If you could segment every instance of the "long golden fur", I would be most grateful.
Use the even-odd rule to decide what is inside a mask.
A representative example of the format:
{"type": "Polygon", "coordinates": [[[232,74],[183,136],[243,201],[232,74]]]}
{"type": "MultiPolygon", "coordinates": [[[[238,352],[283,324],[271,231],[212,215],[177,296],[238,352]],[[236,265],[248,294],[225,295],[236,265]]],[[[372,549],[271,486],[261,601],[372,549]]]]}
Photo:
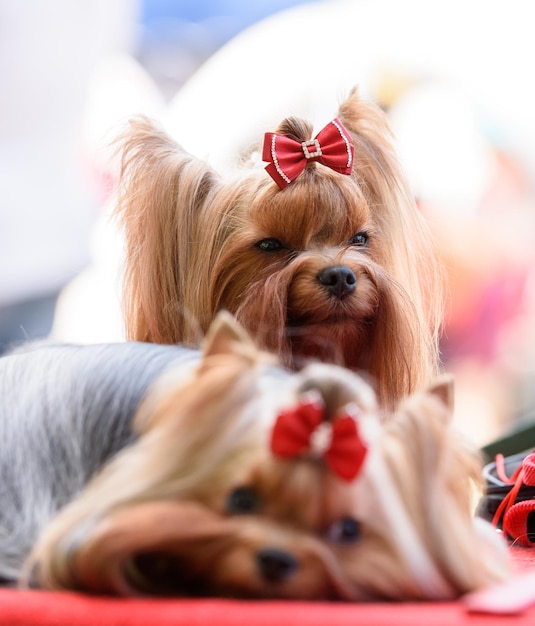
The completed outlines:
{"type": "MultiPolygon", "coordinates": [[[[128,338],[142,341],[196,345],[219,310],[228,309],[265,349],[276,352],[287,366],[297,367],[311,357],[368,373],[377,386],[380,401],[393,408],[401,397],[428,384],[438,371],[438,335],[442,317],[442,278],[433,243],[396,158],[386,117],[377,106],[360,98],[355,89],[340,107],[337,115],[352,136],[355,154],[352,176],[342,175],[314,162],[286,189],[281,190],[261,168],[244,167],[225,179],[207,163],[188,154],[161,129],[146,118],[134,119],[119,141],[122,157],[117,213],[124,226],[126,240],[125,313],[128,338]],[[355,291],[343,298],[334,297],[317,278],[323,269],[338,266],[349,268],[356,278],[355,291]]],[[[287,118],[276,131],[303,142],[311,137],[311,124],[296,118],[287,118]]]]}
{"type": "Polygon", "coordinates": [[[509,568],[506,547],[489,523],[473,519],[471,512],[471,487],[482,471],[477,457],[451,429],[450,380],[444,380],[404,401],[397,413],[385,417],[378,409],[373,392],[366,382],[346,369],[316,363],[293,375],[274,366],[229,319],[218,317],[205,345],[203,356],[187,376],[167,372],[146,396],[133,420],[138,439],[116,454],[74,499],[45,527],[25,564],[22,581],[50,589],[72,589],[124,595],[145,594],[212,595],[237,597],[360,600],[450,599],[506,578],[509,568]],[[340,408],[351,402],[359,406],[358,426],[369,450],[359,475],[351,482],[342,481],[313,453],[282,460],[272,454],[269,442],[276,415],[313,388],[322,396],[328,421],[334,419],[340,408]]]}

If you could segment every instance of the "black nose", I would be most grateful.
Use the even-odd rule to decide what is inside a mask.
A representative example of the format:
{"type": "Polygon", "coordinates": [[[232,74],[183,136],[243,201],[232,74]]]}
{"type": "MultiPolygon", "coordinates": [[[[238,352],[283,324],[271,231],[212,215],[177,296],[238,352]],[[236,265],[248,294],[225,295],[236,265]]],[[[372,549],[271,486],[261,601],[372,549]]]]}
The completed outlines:
{"type": "Polygon", "coordinates": [[[337,265],[324,268],[318,275],[319,282],[332,294],[339,298],[343,298],[353,292],[356,286],[357,279],[354,273],[349,267],[342,265],[337,265]]]}
{"type": "Polygon", "coordinates": [[[283,550],[275,548],[267,548],[260,550],[257,554],[257,563],[261,574],[264,579],[270,582],[279,582],[284,580],[291,576],[296,570],[298,566],[297,561],[293,555],[283,550]]]}

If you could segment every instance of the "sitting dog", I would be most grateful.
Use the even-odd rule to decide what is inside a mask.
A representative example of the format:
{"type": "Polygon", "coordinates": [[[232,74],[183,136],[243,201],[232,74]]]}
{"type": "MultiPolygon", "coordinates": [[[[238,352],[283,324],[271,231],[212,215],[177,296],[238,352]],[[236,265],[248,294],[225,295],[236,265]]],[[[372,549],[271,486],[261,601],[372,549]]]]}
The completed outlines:
{"type": "Polygon", "coordinates": [[[0,571],[4,584],[126,595],[136,594],[348,600],[450,599],[507,577],[508,551],[489,523],[470,515],[471,481],[481,475],[477,458],[450,428],[450,381],[446,380],[405,400],[394,415],[382,415],[370,385],[351,371],[332,365],[312,364],[296,374],[278,366],[273,357],[258,351],[245,333],[227,314],[218,314],[200,352],[173,346],[135,343],[83,346],[53,346],[31,347],[0,359],[0,571]]]}
{"type": "Polygon", "coordinates": [[[362,99],[355,90],[340,106],[337,117],[311,140],[311,125],[300,118],[286,118],[274,132],[265,134],[262,152],[267,168],[247,166],[224,178],[207,163],[190,155],[149,119],[135,119],[118,141],[122,161],[116,212],[124,229],[126,246],[124,302],[127,338],[143,342],[198,344],[217,312],[226,308],[253,335],[260,347],[278,354],[285,366],[298,367],[310,357],[368,373],[376,385],[380,402],[391,408],[405,395],[423,387],[436,377],[438,360],[437,339],[442,317],[442,277],[431,238],[394,153],[385,114],[375,105],[362,99]]]}

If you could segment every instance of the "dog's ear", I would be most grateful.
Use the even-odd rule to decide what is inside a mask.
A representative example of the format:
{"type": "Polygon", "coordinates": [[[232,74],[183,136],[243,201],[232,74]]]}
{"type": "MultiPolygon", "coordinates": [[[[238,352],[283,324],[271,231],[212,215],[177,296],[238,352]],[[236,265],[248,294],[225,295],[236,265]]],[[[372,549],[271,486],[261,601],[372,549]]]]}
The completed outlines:
{"type": "MultiPolygon", "coordinates": [[[[339,105],[338,116],[351,135],[355,149],[355,164],[354,174],[358,174],[364,178],[369,175],[377,175],[395,179],[398,175],[396,157],[393,149],[392,134],[385,114],[377,104],[360,96],[357,88],[353,88],[348,97],[339,105]],[[366,163],[373,165],[373,169],[370,173],[361,168],[366,163]]],[[[367,180],[370,186],[369,193],[380,193],[380,188],[375,189],[373,184],[380,185],[380,178],[375,181],[367,180]]]]}
{"type": "MultiPolygon", "coordinates": [[[[450,409],[452,388],[451,377],[442,377],[432,386],[405,399],[385,427],[385,433],[379,444],[388,474],[396,490],[385,493],[398,495],[400,506],[392,518],[390,536],[407,556],[407,563],[419,579],[425,594],[444,594],[437,586],[446,584],[450,595],[460,594],[492,583],[504,576],[507,569],[505,553],[495,532],[492,540],[490,524],[484,538],[473,518],[473,497],[481,484],[482,466],[479,451],[452,426],[450,409]],[[406,529],[412,527],[427,555],[428,562],[441,577],[432,582],[432,578],[422,573],[422,557],[413,558],[415,552],[407,549],[407,542],[402,532],[397,532],[398,525],[406,529]],[[406,521],[400,524],[404,516],[406,521]]],[[[384,498],[383,510],[391,510],[392,502],[384,498]]]]}
{"type": "Polygon", "coordinates": [[[203,343],[202,350],[203,358],[198,371],[203,371],[205,367],[210,367],[211,357],[224,356],[231,356],[238,357],[250,367],[260,362],[274,365],[278,364],[278,358],[273,354],[260,350],[255,342],[248,333],[228,311],[220,311],[210,326],[203,343]]]}
{"type": "Polygon", "coordinates": [[[256,352],[256,346],[248,334],[232,315],[226,311],[220,311],[210,326],[203,344],[203,353],[204,357],[222,354],[252,352],[256,352]]]}
{"type": "Polygon", "coordinates": [[[435,380],[433,384],[428,388],[428,392],[434,395],[440,399],[448,410],[449,414],[453,415],[454,405],[454,379],[452,375],[448,374],[443,374],[435,380]]]}
{"type": "MultiPolygon", "coordinates": [[[[410,363],[411,367],[398,398],[423,388],[438,372],[437,365],[439,361],[438,340],[444,312],[444,271],[428,224],[416,203],[411,185],[400,164],[394,146],[394,140],[385,112],[373,102],[360,97],[354,88],[339,108],[338,117],[351,135],[355,155],[352,176],[363,193],[370,208],[374,225],[374,260],[391,278],[393,297],[386,321],[389,325],[394,318],[403,319],[404,338],[398,342],[395,332],[381,333],[385,338],[377,338],[378,344],[370,352],[380,355],[381,361],[389,363],[410,363]],[[408,356],[406,349],[408,344],[421,355],[408,356]],[[405,314],[409,306],[412,311],[410,315],[405,314]]],[[[379,372],[373,372],[381,388],[391,384],[391,373],[398,365],[386,366],[377,363],[379,372]]]]}
{"type": "Polygon", "coordinates": [[[116,140],[117,151],[121,154],[121,167],[117,195],[115,214],[123,226],[126,246],[124,303],[127,337],[132,340],[160,343],[197,343],[202,333],[198,320],[202,304],[202,283],[191,289],[191,281],[196,280],[198,256],[207,254],[202,245],[194,245],[200,238],[205,220],[202,211],[220,178],[207,163],[189,154],[158,125],[144,116],[131,120],[127,129],[116,140]]]}

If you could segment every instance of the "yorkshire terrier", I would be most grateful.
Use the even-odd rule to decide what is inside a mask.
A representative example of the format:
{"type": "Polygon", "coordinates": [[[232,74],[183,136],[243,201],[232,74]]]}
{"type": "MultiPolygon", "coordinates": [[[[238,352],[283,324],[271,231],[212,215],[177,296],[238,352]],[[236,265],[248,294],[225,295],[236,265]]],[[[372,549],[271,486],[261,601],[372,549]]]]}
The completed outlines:
{"type": "Polygon", "coordinates": [[[450,599],[507,578],[509,565],[506,547],[489,523],[471,514],[471,483],[481,472],[477,457],[450,428],[450,381],[444,380],[404,400],[397,412],[388,416],[379,410],[374,392],[366,380],[339,366],[314,363],[296,373],[280,367],[273,357],[257,350],[247,335],[227,314],[218,314],[201,351],[133,342],[86,346],[44,346],[24,349],[0,359],[0,574],[3,584],[125,595],[137,594],[340,600],[409,599],[450,599]]]}
{"type": "Polygon", "coordinates": [[[431,237],[396,157],[386,117],[377,105],[360,98],[355,89],[339,107],[338,116],[311,140],[311,124],[299,118],[286,118],[273,133],[266,133],[261,154],[268,167],[253,166],[253,156],[231,176],[222,177],[205,161],[191,156],[148,118],[134,119],[117,143],[121,158],[116,214],[124,227],[126,246],[124,300],[127,338],[143,342],[197,344],[220,309],[229,310],[265,350],[277,353],[286,366],[298,367],[311,358],[367,373],[376,385],[380,402],[392,409],[402,397],[428,384],[437,375],[438,335],[442,314],[442,277],[431,237]]]}

